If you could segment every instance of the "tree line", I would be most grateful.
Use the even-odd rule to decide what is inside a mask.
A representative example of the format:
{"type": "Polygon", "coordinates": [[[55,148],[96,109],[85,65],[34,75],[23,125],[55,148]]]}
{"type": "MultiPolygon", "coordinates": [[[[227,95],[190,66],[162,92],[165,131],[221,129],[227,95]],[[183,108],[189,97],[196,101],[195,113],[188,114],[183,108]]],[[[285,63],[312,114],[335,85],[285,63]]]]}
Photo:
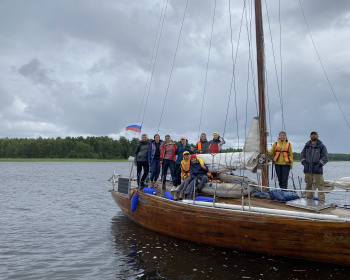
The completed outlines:
{"type": "MultiPolygon", "coordinates": [[[[55,138],[42,138],[40,137],[36,139],[18,138],[8,139],[10,138],[0,138],[0,158],[70,158],[75,159],[79,158],[86,159],[102,159],[117,160],[126,159],[130,156],[134,156],[134,151],[139,142],[139,138],[135,138],[129,140],[123,136],[116,140],[106,136],[95,137],[91,136],[85,138],[81,136],[79,137],[69,137],[63,138],[59,137],[55,138]]],[[[350,161],[350,154],[329,154],[329,160],[350,161]]],[[[222,149],[222,153],[243,151],[241,149],[228,148],[222,149]]],[[[293,153],[294,159],[299,161],[300,157],[300,153],[293,153]]],[[[190,145],[195,147],[195,143],[190,145]]]]}

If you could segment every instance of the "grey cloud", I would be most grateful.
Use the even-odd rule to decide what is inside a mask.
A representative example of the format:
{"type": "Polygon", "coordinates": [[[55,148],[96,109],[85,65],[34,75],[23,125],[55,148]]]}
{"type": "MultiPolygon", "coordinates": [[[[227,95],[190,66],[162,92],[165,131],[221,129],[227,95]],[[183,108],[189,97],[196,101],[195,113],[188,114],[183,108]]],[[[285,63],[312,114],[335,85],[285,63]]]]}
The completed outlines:
{"type": "MultiPolygon", "coordinates": [[[[46,121],[51,130],[46,133],[54,136],[97,135],[130,135],[125,132],[125,126],[143,119],[143,131],[152,136],[158,130],[176,137],[186,133],[192,142],[197,140],[198,130],[209,135],[214,131],[225,132],[225,138],[233,142],[237,140],[237,129],[241,142],[252,118],[256,113],[256,81],[255,90],[252,84],[253,74],[248,65],[249,52],[246,32],[247,26],[251,24],[254,32],[254,22],[243,22],[235,74],[235,92],[232,88],[230,106],[227,113],[232,76],[231,31],[227,1],[217,1],[217,5],[208,72],[207,65],[214,1],[190,0],[171,78],[170,74],[186,1],[170,0],[149,93],[146,85],[158,24],[163,2],[155,0],[135,1],[87,1],[79,0],[45,1],[14,1],[4,1],[0,14],[4,28],[0,29],[0,39],[7,52],[0,54],[1,99],[0,108],[3,112],[10,107],[16,96],[26,105],[26,114],[15,117],[41,122],[46,121]],[[148,101],[146,112],[140,111],[148,101]],[[202,101],[205,90],[205,97],[202,110],[202,101]],[[19,70],[10,71],[11,66],[19,70]],[[58,135],[53,135],[56,128],[58,135]]],[[[343,145],[348,137],[337,137],[336,126],[345,126],[315,53],[301,12],[297,1],[283,1],[281,8],[281,21],[282,37],[280,46],[279,13],[277,1],[267,1],[279,81],[283,91],[283,108],[287,132],[296,150],[306,142],[310,129],[318,130],[325,143],[333,143],[334,150],[343,145]],[[280,62],[282,52],[283,72],[281,81],[280,62]]],[[[301,1],[320,54],[346,116],[350,118],[348,51],[348,21],[349,1],[337,1],[331,3],[323,1],[301,1]]],[[[265,16],[264,21],[268,78],[270,129],[273,141],[281,127],[281,108],[271,47],[268,23],[265,16]]],[[[243,2],[231,1],[233,53],[235,57],[243,6],[243,2]]],[[[8,113],[0,122],[0,128],[13,121],[8,113]]],[[[1,135],[18,137],[17,132],[4,129],[1,135]]],[[[42,134],[34,129],[25,131],[28,136],[42,134]]],[[[255,34],[250,45],[255,53],[255,34]]],[[[256,80],[255,58],[252,58],[254,76],[256,80]]],[[[266,16],[264,1],[263,12],[266,16]]]]}
{"type": "Polygon", "coordinates": [[[46,86],[51,86],[55,82],[49,78],[47,74],[47,70],[41,67],[41,64],[39,60],[35,58],[36,59],[33,59],[28,63],[20,67],[18,71],[24,76],[29,78],[36,84],[42,84],[46,86]]]}

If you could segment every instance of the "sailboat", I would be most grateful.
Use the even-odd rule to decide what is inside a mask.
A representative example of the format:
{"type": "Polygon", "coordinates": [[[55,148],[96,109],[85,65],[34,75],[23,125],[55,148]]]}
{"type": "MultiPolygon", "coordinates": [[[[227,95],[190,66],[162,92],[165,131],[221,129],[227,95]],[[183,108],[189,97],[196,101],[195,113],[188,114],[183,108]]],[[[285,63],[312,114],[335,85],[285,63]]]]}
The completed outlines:
{"type": "MultiPolygon", "coordinates": [[[[350,210],[313,200],[301,199],[284,203],[277,203],[269,199],[251,197],[249,193],[247,198],[237,199],[218,198],[211,201],[198,201],[195,197],[178,201],[173,200],[160,189],[153,192],[147,193],[131,185],[131,178],[112,177],[113,188],[110,192],[116,203],[129,219],[141,226],[159,233],[191,241],[240,250],[279,255],[289,257],[322,262],[333,263],[350,267],[350,210]]],[[[259,102],[259,117],[255,119],[259,141],[258,147],[250,150],[248,143],[242,153],[227,158],[222,154],[218,154],[216,159],[209,155],[202,155],[204,160],[219,167],[230,168],[237,168],[241,167],[253,169],[257,167],[261,169],[261,188],[267,188],[268,182],[267,137],[265,109],[264,44],[263,29],[260,0],[255,0],[256,33],[258,76],[259,102]]],[[[345,179],[344,188],[349,188],[345,179]]],[[[341,179],[337,186],[343,185],[341,179]]]]}

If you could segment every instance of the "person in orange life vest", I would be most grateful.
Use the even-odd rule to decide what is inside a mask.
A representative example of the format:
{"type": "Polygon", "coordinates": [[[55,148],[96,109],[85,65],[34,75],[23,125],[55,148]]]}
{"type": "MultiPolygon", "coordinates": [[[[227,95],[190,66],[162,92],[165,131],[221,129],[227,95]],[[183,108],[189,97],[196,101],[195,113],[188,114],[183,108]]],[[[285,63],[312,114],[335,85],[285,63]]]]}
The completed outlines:
{"type": "Polygon", "coordinates": [[[273,145],[271,149],[268,153],[269,155],[273,156],[273,162],[275,165],[275,169],[279,183],[280,189],[288,189],[288,181],[290,169],[294,168],[293,167],[293,156],[292,145],[288,140],[284,131],[279,133],[279,138],[273,145]]]}
{"type": "Polygon", "coordinates": [[[207,141],[206,134],[204,133],[202,133],[200,137],[200,139],[197,143],[195,153],[198,154],[208,154],[210,153],[209,146],[209,141],[207,141]]]}
{"type": "Polygon", "coordinates": [[[192,148],[188,142],[188,141],[184,135],[182,135],[180,139],[180,143],[178,144],[176,152],[177,158],[175,162],[175,168],[176,178],[174,184],[174,186],[177,186],[181,184],[181,162],[183,158],[183,153],[184,151],[188,151],[191,153],[189,154],[194,154],[193,147],[192,148]]]}
{"type": "Polygon", "coordinates": [[[220,137],[218,132],[214,132],[213,137],[213,139],[209,141],[209,149],[211,154],[220,153],[222,147],[225,143],[225,141],[223,137],[220,137]]]}
{"type": "MultiPolygon", "coordinates": [[[[197,184],[198,182],[197,189],[199,191],[200,191],[208,181],[207,172],[208,172],[208,168],[204,165],[203,161],[200,161],[195,154],[192,154],[190,158],[191,161],[190,170],[191,179],[196,181],[197,184]]],[[[185,193],[186,195],[186,190],[185,193]]]]}
{"type": "Polygon", "coordinates": [[[162,177],[161,175],[162,181],[162,188],[165,189],[165,185],[167,172],[168,168],[170,168],[171,176],[173,184],[175,180],[175,168],[176,154],[175,154],[177,147],[175,143],[171,141],[171,139],[170,135],[166,135],[165,138],[165,142],[162,147],[160,155],[160,164],[162,167],[162,177]]]}
{"type": "MultiPolygon", "coordinates": [[[[175,187],[172,188],[171,191],[176,191],[176,193],[178,193],[182,191],[185,191],[187,187],[191,181],[190,170],[190,152],[188,151],[184,151],[183,154],[183,159],[180,164],[181,164],[181,170],[182,174],[181,179],[183,180],[181,184],[179,186],[175,187]]],[[[179,197],[182,198],[182,195],[179,197]]],[[[177,194],[176,197],[177,199],[177,194]]]]}

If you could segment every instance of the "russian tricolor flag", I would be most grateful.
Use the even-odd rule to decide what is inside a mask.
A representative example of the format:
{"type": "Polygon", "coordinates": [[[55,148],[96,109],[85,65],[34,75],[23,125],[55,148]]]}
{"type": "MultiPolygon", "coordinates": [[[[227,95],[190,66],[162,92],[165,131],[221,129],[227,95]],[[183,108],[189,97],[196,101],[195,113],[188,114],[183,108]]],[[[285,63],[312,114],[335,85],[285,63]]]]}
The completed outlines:
{"type": "Polygon", "coordinates": [[[137,124],[133,124],[131,125],[126,127],[126,131],[129,130],[131,130],[137,132],[141,132],[142,123],[135,123],[137,124]]]}

